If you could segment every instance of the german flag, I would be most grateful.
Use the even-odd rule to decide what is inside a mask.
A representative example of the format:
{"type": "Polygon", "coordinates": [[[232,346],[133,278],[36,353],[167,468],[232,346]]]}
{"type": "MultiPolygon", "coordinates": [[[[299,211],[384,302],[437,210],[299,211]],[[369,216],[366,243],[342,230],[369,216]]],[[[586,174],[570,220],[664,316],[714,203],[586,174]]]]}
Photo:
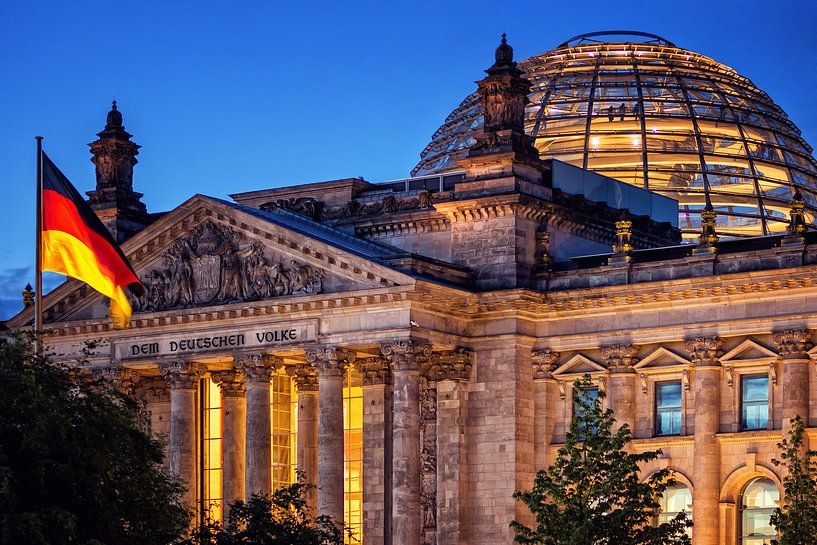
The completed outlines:
{"type": "Polygon", "coordinates": [[[100,293],[111,299],[110,313],[117,327],[126,327],[133,312],[123,288],[130,286],[136,290],[142,290],[142,286],[128,261],[107,229],[67,178],[46,155],[42,154],[42,270],[55,272],[81,280],[100,293]]]}

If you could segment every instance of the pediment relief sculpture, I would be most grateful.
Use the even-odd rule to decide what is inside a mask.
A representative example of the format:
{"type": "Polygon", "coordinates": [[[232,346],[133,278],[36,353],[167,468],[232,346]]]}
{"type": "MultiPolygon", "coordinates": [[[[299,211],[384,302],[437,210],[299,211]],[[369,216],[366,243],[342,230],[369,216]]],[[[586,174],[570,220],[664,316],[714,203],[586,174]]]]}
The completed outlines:
{"type": "Polygon", "coordinates": [[[213,305],[244,301],[251,301],[283,296],[322,293],[325,276],[324,271],[279,254],[267,253],[263,244],[229,228],[212,222],[207,222],[198,226],[186,237],[178,240],[161,257],[163,265],[146,272],[141,278],[145,288],[144,296],[130,298],[135,312],[166,310],[204,305],[213,305]]]}

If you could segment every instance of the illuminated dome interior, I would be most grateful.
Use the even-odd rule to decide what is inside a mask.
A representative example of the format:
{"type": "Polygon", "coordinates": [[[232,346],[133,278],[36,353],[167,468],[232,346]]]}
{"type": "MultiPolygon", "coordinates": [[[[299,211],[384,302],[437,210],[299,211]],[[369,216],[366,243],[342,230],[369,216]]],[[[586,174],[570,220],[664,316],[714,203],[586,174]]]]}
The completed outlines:
{"type": "MultiPolygon", "coordinates": [[[[533,84],[526,113],[526,132],[532,136],[542,158],[558,159],[678,199],[680,206],[679,225],[688,239],[699,234],[701,212],[707,192],[718,215],[718,233],[723,236],[740,237],[784,232],[795,187],[799,187],[806,205],[807,222],[813,222],[817,208],[817,166],[811,150],[785,112],[749,80],[728,67],[702,55],[679,48],[657,35],[626,31],[609,31],[576,36],[552,50],[518,63],[533,84]]],[[[471,143],[483,122],[476,92],[467,97],[434,134],[412,174],[418,176],[456,169],[456,160],[471,143]]]]}

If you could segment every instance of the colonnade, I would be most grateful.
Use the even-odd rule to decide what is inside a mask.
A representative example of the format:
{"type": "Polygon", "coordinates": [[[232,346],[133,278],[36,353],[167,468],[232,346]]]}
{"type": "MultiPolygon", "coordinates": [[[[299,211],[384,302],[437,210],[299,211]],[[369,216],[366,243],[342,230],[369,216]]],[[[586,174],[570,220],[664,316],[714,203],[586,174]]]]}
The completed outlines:
{"type": "MultiPolygon", "coordinates": [[[[459,480],[459,465],[464,458],[463,445],[446,445],[447,437],[460,438],[461,433],[447,434],[433,447],[456,455],[446,466],[446,475],[434,481],[441,489],[453,491],[441,505],[431,502],[434,514],[423,514],[429,507],[428,498],[421,500],[421,461],[426,455],[420,441],[421,400],[421,374],[426,388],[433,387],[457,394],[471,369],[471,354],[463,350],[432,353],[430,343],[411,339],[381,344],[381,356],[358,359],[354,351],[336,346],[321,346],[304,349],[305,363],[286,366],[297,388],[297,464],[307,483],[315,485],[306,499],[318,515],[327,515],[340,526],[344,521],[344,454],[343,379],[345,370],[353,364],[362,377],[364,430],[363,435],[363,532],[366,545],[419,545],[423,532],[436,532],[436,527],[428,527],[428,520],[437,521],[437,511],[458,510],[460,484],[449,480],[459,480]]],[[[270,379],[285,364],[279,356],[256,353],[235,355],[232,369],[208,372],[221,391],[223,407],[222,453],[223,505],[255,493],[270,494],[272,490],[270,379]]],[[[183,499],[194,510],[197,505],[197,385],[208,371],[195,361],[177,360],[158,364],[169,390],[170,419],[168,447],[169,470],[188,488],[183,499]]],[[[460,414],[434,410],[440,426],[465,425],[460,414]]],[[[437,543],[457,543],[457,532],[445,527],[437,543]]]]}

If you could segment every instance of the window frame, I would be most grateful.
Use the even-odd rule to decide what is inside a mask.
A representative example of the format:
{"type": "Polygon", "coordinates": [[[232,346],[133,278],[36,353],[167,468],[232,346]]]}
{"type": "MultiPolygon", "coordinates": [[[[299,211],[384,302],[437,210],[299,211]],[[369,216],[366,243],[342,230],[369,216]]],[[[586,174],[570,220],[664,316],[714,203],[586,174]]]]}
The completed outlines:
{"type": "Polygon", "coordinates": [[[682,435],[684,420],[683,416],[684,410],[684,404],[683,399],[684,395],[683,386],[683,381],[680,379],[655,380],[653,384],[653,437],[669,437],[682,435]],[[677,431],[673,433],[659,433],[660,418],[659,417],[659,407],[658,390],[662,384],[676,383],[679,391],[679,403],[677,407],[671,407],[672,410],[677,411],[679,418],[677,431]]]}
{"type": "Polygon", "coordinates": [[[769,425],[771,421],[771,397],[769,390],[771,382],[767,373],[740,373],[739,378],[738,407],[738,423],[739,431],[757,431],[769,429],[769,425]],[[763,405],[763,401],[747,401],[744,399],[745,387],[745,382],[752,379],[765,379],[766,383],[766,397],[765,401],[766,411],[766,421],[763,426],[753,427],[749,427],[746,419],[744,415],[744,408],[750,405],[759,407],[763,405]]]}
{"type": "MultiPolygon", "coordinates": [[[[746,492],[753,483],[763,480],[770,482],[776,488],[778,495],[778,499],[774,501],[776,505],[780,500],[780,486],[772,479],[767,476],[758,476],[749,480],[744,486],[738,498],[737,509],[737,519],[736,524],[737,528],[736,535],[736,541],[737,545],[744,545],[746,538],[757,538],[761,537],[765,539],[769,538],[773,538],[776,536],[744,536],[744,514],[746,510],[745,503],[745,496],[746,492]]],[[[769,511],[771,515],[778,505],[772,507],[750,508],[758,511],[763,510],[769,511]]]]}

